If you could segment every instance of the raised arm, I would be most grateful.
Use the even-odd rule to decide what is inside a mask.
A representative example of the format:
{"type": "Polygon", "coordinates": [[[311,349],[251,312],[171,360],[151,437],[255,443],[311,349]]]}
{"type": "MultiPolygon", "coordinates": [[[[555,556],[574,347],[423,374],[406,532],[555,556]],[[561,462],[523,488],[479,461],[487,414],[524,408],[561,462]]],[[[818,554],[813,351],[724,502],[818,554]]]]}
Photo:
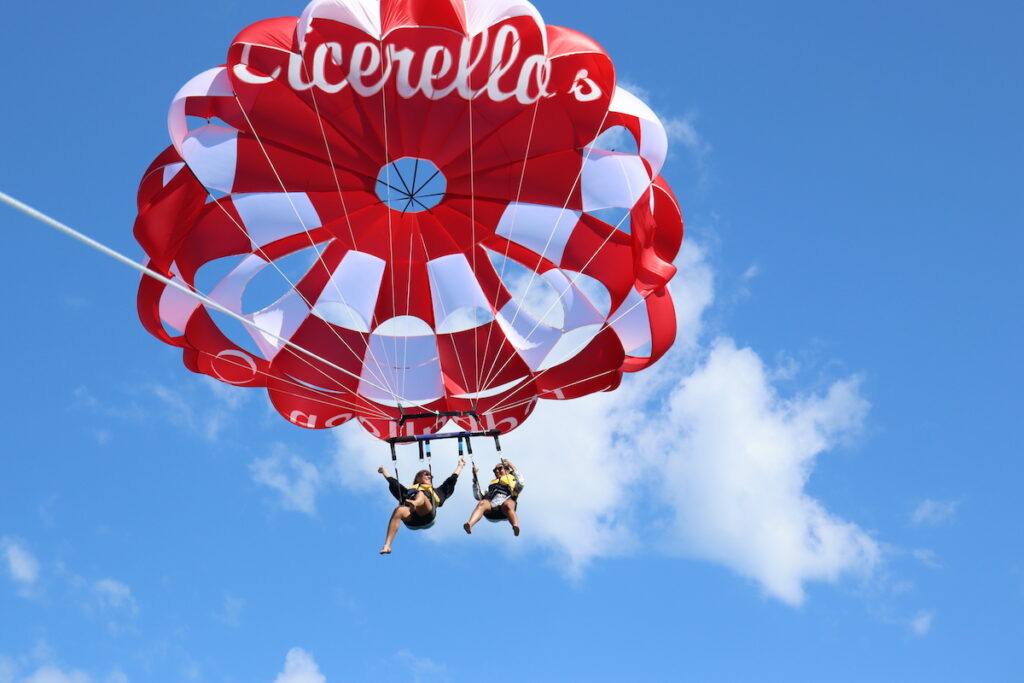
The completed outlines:
{"type": "Polygon", "coordinates": [[[515,485],[513,493],[516,495],[525,487],[525,479],[522,475],[512,463],[503,457],[502,462],[509,467],[509,471],[515,480],[515,485]]]}
{"type": "Polygon", "coordinates": [[[439,487],[435,487],[435,491],[440,499],[440,504],[443,505],[444,501],[453,494],[457,481],[458,477],[465,464],[465,459],[459,458],[458,464],[453,472],[439,487]]]}
{"type": "Polygon", "coordinates": [[[402,486],[398,480],[391,476],[387,469],[382,466],[378,468],[378,472],[383,476],[388,483],[390,493],[400,502],[404,500],[407,492],[406,487],[402,486]]]}

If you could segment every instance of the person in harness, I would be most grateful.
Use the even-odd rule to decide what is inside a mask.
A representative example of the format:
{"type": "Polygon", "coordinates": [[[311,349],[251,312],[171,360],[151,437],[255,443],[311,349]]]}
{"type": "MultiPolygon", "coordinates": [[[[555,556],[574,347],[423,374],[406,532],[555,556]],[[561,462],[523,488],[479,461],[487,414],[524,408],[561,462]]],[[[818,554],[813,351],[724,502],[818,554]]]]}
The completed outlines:
{"type": "Polygon", "coordinates": [[[489,484],[486,491],[482,491],[477,477],[478,467],[473,467],[473,495],[479,502],[472,512],[468,521],[463,526],[466,533],[471,534],[472,528],[482,517],[496,523],[507,519],[511,525],[515,536],[519,535],[520,531],[516,509],[518,497],[526,481],[509,461],[503,458],[493,469],[495,478],[489,484]]]}
{"type": "Polygon", "coordinates": [[[377,471],[387,480],[390,493],[400,502],[392,514],[388,524],[386,540],[379,554],[390,554],[392,542],[397,532],[400,522],[405,524],[408,529],[415,530],[428,529],[434,525],[437,510],[454,491],[458,477],[465,464],[465,460],[460,457],[453,473],[438,487],[434,489],[432,475],[429,470],[421,470],[415,475],[413,485],[409,488],[405,487],[382,466],[377,471]]]}

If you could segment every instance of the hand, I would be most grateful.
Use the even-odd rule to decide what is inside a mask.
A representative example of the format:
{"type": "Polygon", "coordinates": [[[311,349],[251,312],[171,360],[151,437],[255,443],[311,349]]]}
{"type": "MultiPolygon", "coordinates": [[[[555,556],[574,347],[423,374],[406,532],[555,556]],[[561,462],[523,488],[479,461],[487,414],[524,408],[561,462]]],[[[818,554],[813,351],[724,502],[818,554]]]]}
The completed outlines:
{"type": "Polygon", "coordinates": [[[472,469],[473,473],[475,474],[479,471],[479,467],[478,467],[474,465],[472,469]]]}
{"type": "Polygon", "coordinates": [[[464,459],[460,457],[458,460],[458,464],[460,467],[464,467],[466,463],[464,459]]]}

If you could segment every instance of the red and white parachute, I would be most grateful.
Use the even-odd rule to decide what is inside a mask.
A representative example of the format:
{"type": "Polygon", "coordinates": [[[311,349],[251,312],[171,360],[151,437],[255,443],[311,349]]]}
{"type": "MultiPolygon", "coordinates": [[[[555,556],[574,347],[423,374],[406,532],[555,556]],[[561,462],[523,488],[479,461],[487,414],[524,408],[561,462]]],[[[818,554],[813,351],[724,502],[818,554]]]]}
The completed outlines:
{"type": "MultiPolygon", "coordinates": [[[[153,268],[252,322],[243,327],[161,282],[143,277],[137,300],[144,327],[166,343],[183,348],[186,367],[233,385],[266,388],[274,407],[296,426],[330,428],[354,418],[377,437],[396,436],[401,412],[477,411],[481,419],[455,418],[464,429],[515,429],[541,399],[568,399],[617,387],[622,373],[645,369],[665,353],[675,337],[674,309],[667,288],[682,237],[682,219],[676,199],[659,173],[668,150],[664,127],[646,104],[616,84],[612,61],[593,40],[570,29],[547,25],[527,0],[314,0],[300,16],[263,20],[244,29],[229,47],[227,63],[195,76],[175,96],[168,115],[172,144],[151,164],[140,185],[135,233],[153,268]]],[[[401,428],[403,436],[432,433],[448,418],[411,419],[401,428]]]]}

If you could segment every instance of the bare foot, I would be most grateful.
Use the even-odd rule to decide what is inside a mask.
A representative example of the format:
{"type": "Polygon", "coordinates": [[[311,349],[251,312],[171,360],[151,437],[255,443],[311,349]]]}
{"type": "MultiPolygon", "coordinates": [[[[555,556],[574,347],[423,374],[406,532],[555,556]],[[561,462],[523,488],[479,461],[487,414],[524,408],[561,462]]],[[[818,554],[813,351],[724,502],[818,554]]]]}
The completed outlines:
{"type": "Polygon", "coordinates": [[[472,529],[471,525],[467,522],[468,523],[464,523],[463,527],[465,531],[468,535],[472,533],[472,529]]]}
{"type": "Polygon", "coordinates": [[[512,528],[513,528],[514,537],[515,536],[519,536],[520,532],[520,528],[519,527],[514,525],[512,528]]]}
{"type": "Polygon", "coordinates": [[[379,554],[391,554],[392,551],[391,551],[390,547],[386,546],[380,550],[379,554]]]}

